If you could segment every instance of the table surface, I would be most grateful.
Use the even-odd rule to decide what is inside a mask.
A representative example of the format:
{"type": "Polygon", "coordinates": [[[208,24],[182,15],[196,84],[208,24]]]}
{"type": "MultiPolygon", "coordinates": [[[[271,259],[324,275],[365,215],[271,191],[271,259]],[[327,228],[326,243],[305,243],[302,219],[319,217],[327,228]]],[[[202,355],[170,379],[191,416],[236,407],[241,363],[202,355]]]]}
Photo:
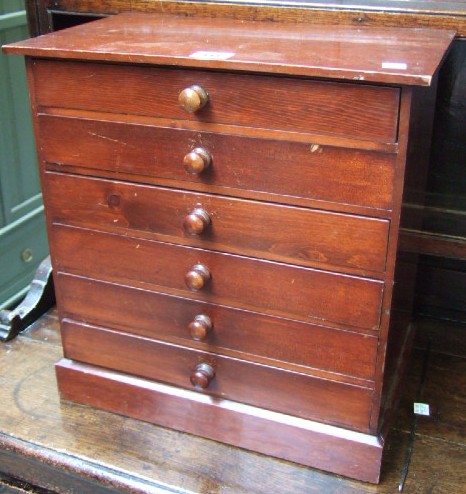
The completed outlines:
{"type": "Polygon", "coordinates": [[[456,32],[446,30],[345,26],[337,26],[276,23],[220,18],[204,18],[154,14],[124,13],[79,26],[8,45],[6,52],[32,56],[117,62],[144,63],[197,68],[262,72],[298,76],[304,76],[411,85],[429,85],[456,32]]]}
{"type": "Polygon", "coordinates": [[[431,405],[432,417],[418,417],[414,447],[404,492],[435,493],[462,493],[466,484],[466,412],[466,346],[463,327],[426,320],[419,321],[417,344],[405,382],[400,410],[391,433],[382,472],[382,483],[376,486],[347,479],[287,462],[76,404],[59,401],[53,365],[62,355],[56,312],[52,310],[14,340],[0,345],[0,472],[60,493],[98,494],[111,492],[144,493],[174,492],[179,493],[266,494],[282,492],[291,494],[328,493],[397,493],[406,454],[412,422],[412,407],[420,385],[423,362],[428,361],[423,400],[431,405]],[[432,340],[428,354],[426,350],[429,338],[432,340]]]}

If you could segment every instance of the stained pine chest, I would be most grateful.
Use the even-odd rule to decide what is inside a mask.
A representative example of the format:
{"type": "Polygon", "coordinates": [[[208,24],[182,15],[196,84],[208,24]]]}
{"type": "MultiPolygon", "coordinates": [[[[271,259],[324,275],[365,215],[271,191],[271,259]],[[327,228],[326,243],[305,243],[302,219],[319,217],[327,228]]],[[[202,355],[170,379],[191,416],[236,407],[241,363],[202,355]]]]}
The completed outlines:
{"type": "Polygon", "coordinates": [[[414,263],[399,249],[403,194],[409,194],[409,176],[420,178],[428,137],[428,114],[434,100],[429,86],[452,39],[452,33],[432,30],[382,29],[295,25],[154,15],[123,14],[7,47],[9,51],[26,55],[65,358],[57,364],[58,384],[63,397],[223,442],[368,481],[377,482],[387,425],[410,341],[409,312],[414,263]]]}

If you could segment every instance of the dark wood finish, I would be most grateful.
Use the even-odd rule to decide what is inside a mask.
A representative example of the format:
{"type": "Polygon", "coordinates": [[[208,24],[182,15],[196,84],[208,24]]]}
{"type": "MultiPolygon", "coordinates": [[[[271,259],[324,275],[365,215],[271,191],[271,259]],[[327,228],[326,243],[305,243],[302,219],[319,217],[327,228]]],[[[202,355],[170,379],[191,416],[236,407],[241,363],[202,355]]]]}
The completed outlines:
{"type": "MultiPolygon", "coordinates": [[[[430,417],[419,417],[405,490],[461,492],[465,481],[464,463],[466,458],[464,431],[465,350],[462,325],[431,320],[418,320],[418,350],[414,352],[408,375],[404,382],[402,405],[385,448],[381,481],[377,486],[348,479],[191,435],[68,402],[59,400],[53,363],[61,356],[59,328],[56,313],[49,313],[16,339],[0,345],[0,366],[3,375],[0,409],[0,481],[18,487],[20,482],[27,482],[42,494],[40,489],[67,494],[125,493],[138,494],[191,491],[201,493],[223,490],[237,494],[262,494],[275,491],[302,494],[313,492],[363,494],[393,494],[399,483],[405,456],[412,418],[412,404],[417,396],[427,339],[432,339],[431,354],[428,359],[424,399],[430,404],[434,414],[430,417]]],[[[318,435],[310,429],[304,437],[286,443],[286,448],[299,447],[304,451],[305,442],[318,435]]],[[[354,463],[363,447],[354,442],[353,454],[343,457],[354,463]]],[[[324,455],[315,449],[310,452],[324,462],[324,455]]],[[[329,448],[331,442],[326,438],[322,443],[322,448],[329,448]]],[[[151,411],[146,402],[143,409],[151,411]]]]}
{"type": "Polygon", "coordinates": [[[209,99],[209,95],[205,89],[202,86],[194,85],[189,87],[182,90],[179,95],[178,100],[183,109],[191,113],[196,112],[200,110],[207,105],[209,99]]]}
{"type": "Polygon", "coordinates": [[[195,388],[200,389],[204,389],[208,387],[211,381],[215,376],[215,370],[210,364],[206,363],[196,364],[191,372],[190,379],[191,383],[195,388]]]}
{"type": "Polygon", "coordinates": [[[395,88],[364,86],[349,83],[342,86],[335,83],[255,75],[232,74],[194,70],[183,71],[134,65],[134,73],[128,74],[124,65],[106,64],[90,65],[82,62],[37,60],[33,62],[34,77],[37,81],[36,96],[39,108],[46,107],[84,110],[137,115],[162,118],[245,127],[237,130],[245,134],[248,127],[293,132],[322,134],[363,139],[383,143],[397,142],[397,116],[399,101],[399,90],[395,88]],[[209,103],[196,113],[187,112],[178,105],[178,92],[193,81],[204,86],[209,93],[209,103]],[[67,87],[66,93],[61,92],[62,87],[67,87]],[[370,124],[377,120],[376,127],[370,124]],[[357,100],[358,106],[352,103],[357,100]]]}
{"type": "MultiPolygon", "coordinates": [[[[132,414],[127,402],[133,391],[157,407],[157,414],[141,412],[135,416],[170,426],[165,420],[176,407],[179,418],[171,425],[229,442],[231,431],[217,425],[235,415],[245,428],[238,444],[296,461],[296,453],[275,436],[258,438],[256,428],[275,429],[279,437],[289,429],[293,439],[300,433],[319,449],[324,435],[330,443],[324,449],[337,463],[329,469],[342,473],[350,470],[341,452],[352,458],[354,441],[371,446],[355,453],[354,461],[366,463],[359,478],[377,480],[384,438],[410,341],[403,334],[410,295],[398,296],[400,259],[397,250],[405,170],[410,132],[414,147],[419,146],[415,107],[419,93],[409,85],[430,85],[453,35],[449,32],[390,30],[376,31],[320,27],[310,32],[302,25],[295,26],[227,20],[128,15],[108,19],[7,48],[27,55],[55,272],[59,283],[58,298],[66,360],[58,366],[60,389],[72,399],[132,414]],[[84,301],[98,297],[102,283],[116,296],[125,292],[134,300],[162,300],[155,318],[127,330],[111,315],[98,310],[95,318],[110,320],[100,326],[86,310],[73,320],[66,313],[65,285],[79,280],[89,285],[84,301]],[[293,357],[286,329],[268,351],[260,326],[243,353],[237,335],[219,346],[211,345],[219,312],[251,327],[273,320],[283,328],[306,328],[311,345],[323,337],[322,356],[293,357]],[[59,143],[57,159],[51,160],[46,144],[55,137],[41,122],[94,124],[96,131],[83,130],[95,140],[109,142],[100,157],[74,135],[67,141],[70,159],[59,143]],[[381,175],[373,172],[371,157],[382,160],[389,170],[385,199],[352,204],[351,192],[333,192],[332,201],[325,200],[324,185],[342,190],[362,177],[361,196],[366,195],[368,182],[380,182],[381,175]],[[304,172],[310,159],[317,177],[325,150],[338,150],[347,162],[363,152],[359,177],[351,164],[335,187],[334,159],[327,155],[330,173],[316,184],[317,196],[311,197],[304,172]],[[139,151],[121,167],[122,149],[148,146],[139,131],[147,129],[162,137],[171,149],[142,160],[139,151]],[[312,267],[303,266],[296,248],[299,228],[310,230],[318,217],[326,222],[302,239],[302,245],[323,246],[312,267]],[[357,351],[343,360],[346,373],[338,375],[332,352],[336,338],[349,333],[357,351]],[[63,193],[55,205],[47,198],[60,184],[62,176],[71,197],[90,186],[90,195],[82,194],[83,208],[72,213],[63,193]],[[223,141],[223,154],[229,154],[230,179],[216,183],[218,148],[211,147],[210,135],[223,141]],[[238,177],[268,161],[273,163],[263,185],[248,187],[264,175],[264,169],[238,187],[238,177]],[[211,318],[213,329],[200,328],[204,342],[194,340],[190,328],[197,315],[211,318]],[[295,155],[287,158],[288,164],[305,150],[293,176],[273,151],[286,155],[288,145],[295,155]],[[366,340],[377,349],[361,366],[353,359],[366,340]],[[126,395],[116,404],[97,400],[84,390],[95,385],[97,395],[126,395]],[[155,233],[151,231],[151,193],[156,194],[154,213],[161,212],[155,233]],[[248,140],[258,159],[253,161],[246,147],[238,153],[231,143],[248,140]],[[200,135],[173,151],[175,138],[186,139],[191,131],[200,135]],[[119,210],[131,211],[140,191],[143,201],[127,216],[109,217],[119,210]],[[287,194],[287,184],[301,183],[302,197],[287,194]],[[179,163],[179,178],[162,176],[175,163],[179,163]],[[283,258],[272,258],[283,241],[287,245],[283,258]],[[224,227],[216,231],[218,219],[230,216],[224,227]],[[369,235],[365,223],[379,231],[379,236],[369,235]],[[156,174],[147,171],[163,156],[156,174]],[[169,226],[175,211],[179,218],[175,229],[169,226]],[[360,59],[361,41],[370,50],[360,59]],[[165,323],[172,315],[181,320],[174,325],[165,323]],[[108,129],[121,133],[122,139],[109,136],[108,129]],[[275,220],[268,224],[269,211],[277,211],[275,220]],[[283,168],[285,186],[275,168],[283,168]],[[369,240],[358,241],[363,229],[369,240]],[[55,172],[75,175],[71,180],[55,172]],[[231,189],[221,198],[222,187],[231,189]],[[216,41],[216,53],[208,48],[216,41]],[[154,32],[148,45],[147,32],[154,32]]],[[[419,153],[417,159],[421,165],[427,153],[419,153]]],[[[320,465],[313,457],[304,464],[320,465]]]]}
{"type": "Polygon", "coordinates": [[[203,264],[196,264],[185,274],[185,282],[189,290],[194,291],[199,291],[207,288],[212,278],[210,270],[203,264]]]}
{"type": "MultiPolygon", "coordinates": [[[[65,0],[50,2],[43,0],[27,0],[26,5],[33,35],[61,28],[60,21],[53,28],[52,19],[66,18],[82,22],[86,18],[79,12],[95,16],[125,11],[158,12],[200,17],[224,17],[242,20],[258,20],[285,23],[303,23],[311,29],[317,24],[361,26],[426,27],[455,30],[460,37],[466,36],[465,0],[453,2],[435,2],[428,0],[401,2],[394,0],[371,0],[360,2],[341,0],[337,5],[330,0],[289,4],[286,0],[276,4],[256,2],[252,6],[246,2],[221,3],[196,1],[192,2],[136,0],[116,0],[104,2],[65,0]]],[[[463,86],[459,78],[465,60],[458,56],[464,49],[462,41],[456,41],[440,74],[440,94],[436,124],[437,130],[432,151],[432,165],[430,169],[430,201],[437,209],[437,216],[450,216],[452,207],[464,213],[464,180],[458,180],[458,157],[465,153],[457,150],[462,144],[461,137],[464,133],[464,112],[450,111],[454,107],[458,108],[457,103],[443,96],[452,93],[460,94],[463,86]]],[[[445,239],[438,236],[439,232],[434,224],[433,230],[429,228],[412,232],[416,245],[426,254],[450,258],[465,249],[464,235],[459,238],[445,239]]],[[[463,99],[460,95],[458,103],[463,99]]]]}
{"type": "Polygon", "coordinates": [[[191,336],[195,341],[204,341],[211,330],[212,332],[213,324],[211,319],[209,316],[202,314],[197,314],[193,319],[188,325],[188,329],[191,336]]]}
{"type": "Polygon", "coordinates": [[[369,218],[239,199],[118,182],[53,173],[46,173],[44,184],[51,221],[137,236],[144,235],[154,239],[265,258],[308,266],[317,266],[380,276],[385,270],[385,256],[388,240],[389,224],[387,220],[369,218]]]}
{"type": "MultiPolygon", "coordinates": [[[[436,70],[454,36],[454,31],[379,28],[377,38],[372,30],[342,26],[314,26],[312,32],[302,24],[269,23],[213,18],[127,14],[115,16],[54,33],[48,39],[39,38],[9,45],[8,52],[33,56],[39,53],[44,57],[124,62],[249,71],[286,74],[400,84],[429,85],[436,70]],[[360,57],[361,42],[365,48],[365,57],[360,57]],[[331,43],[335,38],[344,39],[344,43],[331,43]],[[183,43],[179,43],[181,32],[185,34],[183,43]],[[150,32],[151,43],[146,42],[150,32]],[[250,35],[260,31],[260,36],[250,35]],[[79,50],[72,49],[78,44],[79,50]]],[[[214,79],[198,79],[194,73],[194,78],[181,79],[176,85],[176,100],[180,91],[194,84],[207,90],[212,108],[223,105],[240,108],[256,92],[241,91],[242,98],[222,99],[222,88],[217,86],[214,79]]],[[[394,124],[388,106],[381,112],[376,112],[383,102],[377,101],[376,94],[381,98],[396,97],[396,92],[389,89],[374,94],[370,89],[358,86],[357,94],[361,96],[369,114],[373,112],[383,118],[374,129],[365,128],[365,132],[376,131],[375,137],[391,136],[384,124],[394,124]]],[[[287,91],[285,101],[292,105],[300,105],[306,98],[306,89],[297,99],[293,96],[300,85],[293,87],[275,86],[278,91],[287,91]]],[[[346,89],[340,89],[334,102],[344,116],[350,96],[346,89]]],[[[269,89],[266,84],[251,108],[256,109],[269,89]]],[[[271,89],[269,96],[283,109],[283,103],[271,89]]],[[[361,105],[359,118],[355,118],[355,124],[367,118],[361,105]]],[[[221,79],[231,97],[229,79],[221,79]]],[[[163,83],[158,96],[163,97],[163,83]]],[[[348,132],[358,130],[347,127],[348,132]]],[[[331,117],[330,111],[323,119],[331,117]]],[[[73,77],[79,77],[79,73],[73,73],[73,77]]],[[[133,83],[138,80],[135,73],[133,83]]],[[[255,80],[244,78],[244,82],[255,80]]],[[[306,120],[306,114],[300,116],[306,120]]]]}
{"type": "Polygon", "coordinates": [[[206,149],[201,147],[197,147],[185,155],[183,159],[183,163],[186,171],[191,174],[198,175],[204,172],[210,165],[212,161],[212,158],[210,154],[206,149]]]}
{"type": "Polygon", "coordinates": [[[228,308],[197,300],[191,300],[141,289],[136,289],[74,276],[59,274],[61,293],[61,310],[64,317],[91,323],[154,339],[166,341],[203,350],[217,349],[233,357],[289,368],[299,372],[311,372],[316,375],[357,384],[363,382],[346,377],[351,376],[364,380],[373,380],[378,338],[370,334],[361,334],[308,324],[251,312],[245,313],[237,309],[228,308]],[[199,344],[191,340],[188,327],[192,320],[199,314],[205,314],[211,318],[213,327],[206,337],[205,344],[199,344]]]}
{"type": "Polygon", "coordinates": [[[377,331],[379,327],[383,286],[381,281],[324,271],[175,245],[126,236],[103,233],[99,231],[56,225],[51,232],[51,238],[54,245],[55,271],[79,275],[106,281],[144,287],[235,307],[263,311],[267,313],[310,322],[352,326],[377,331]],[[199,287],[195,295],[185,286],[185,275],[200,263],[210,271],[211,280],[199,287]]]}
{"type": "Polygon", "coordinates": [[[211,219],[209,214],[205,209],[201,208],[195,208],[190,212],[186,215],[183,221],[183,228],[186,233],[193,235],[199,235],[205,233],[211,222],[211,219]]]}
{"type": "MultiPolygon", "coordinates": [[[[85,362],[133,375],[144,377],[157,382],[167,383],[181,389],[193,389],[190,379],[192,368],[201,363],[209,364],[215,371],[215,378],[211,380],[207,390],[209,397],[243,403],[257,407],[308,419],[317,419],[322,422],[365,432],[369,432],[372,392],[370,388],[345,384],[248,362],[219,355],[200,351],[82,324],[65,319],[62,323],[62,337],[65,357],[78,362],[85,362]]],[[[214,421],[212,428],[219,428],[218,422],[214,421]]],[[[201,388],[207,388],[207,384],[201,388]]]]}
{"type": "Polygon", "coordinates": [[[466,292],[466,262],[454,259],[448,260],[430,256],[422,256],[420,260],[423,268],[418,277],[419,287],[416,296],[416,300],[417,310],[421,313],[437,317],[442,317],[448,320],[465,321],[466,315],[466,300],[464,295],[466,292]]]}
{"type": "MultiPolygon", "coordinates": [[[[389,242],[387,257],[387,266],[392,267],[387,270],[383,301],[384,307],[391,307],[382,313],[381,328],[379,343],[379,350],[384,358],[379,358],[376,365],[375,396],[373,413],[371,421],[373,427],[380,430],[384,422],[384,411],[393,409],[396,405],[396,394],[391,391],[396,388],[401,376],[409,350],[404,344],[405,340],[398,337],[400,331],[399,326],[400,322],[404,323],[404,330],[408,332],[413,294],[409,289],[404,291],[405,299],[400,312],[396,304],[397,300],[397,291],[405,286],[403,276],[400,281],[399,275],[403,273],[400,269],[403,252],[399,250],[398,239],[397,243],[389,242]],[[396,356],[396,361],[390,365],[390,369],[386,368],[388,352],[396,356]],[[403,316],[400,321],[397,316],[401,314],[403,316]]],[[[401,95],[399,134],[408,138],[416,92],[408,88],[401,95]]],[[[394,209],[391,222],[391,231],[399,231],[402,214],[402,199],[404,183],[402,179],[394,182],[394,209]]],[[[408,154],[409,138],[401,140],[401,147],[397,163],[400,173],[406,174],[406,167],[408,163],[408,154]]],[[[416,168],[419,169],[421,163],[415,163],[416,168]]],[[[414,286],[410,284],[408,288],[414,286]]]]}
{"type": "Polygon", "coordinates": [[[271,199],[280,202],[309,204],[317,207],[332,203],[329,207],[334,210],[360,211],[377,215],[373,209],[391,210],[392,204],[392,190],[396,155],[391,154],[363,151],[324,145],[275,140],[275,135],[266,139],[219,134],[209,131],[186,130],[154,125],[56,117],[41,115],[39,131],[44,158],[48,163],[55,163],[61,171],[76,170],[80,173],[104,174],[107,170],[112,178],[123,178],[133,181],[137,180],[146,182],[152,177],[158,182],[180,188],[211,190],[222,194],[253,195],[255,191],[281,195],[271,199]],[[183,169],[183,157],[192,148],[202,143],[212,151],[213,162],[210,168],[198,176],[186,173],[183,169]],[[81,151],[76,154],[68,143],[78,143],[81,151]],[[275,156],[275,160],[266,159],[269,152],[275,156]],[[115,154],[115,145],[120,147],[115,154]]]}
{"type": "Polygon", "coordinates": [[[157,409],[157,420],[166,426],[215,439],[219,437],[219,423],[227,424],[228,443],[248,448],[255,444],[254,449],[261,450],[261,437],[266,437],[279,456],[305,464],[317,464],[327,469],[332,469],[337,473],[351,476],[356,474],[366,481],[377,481],[381,458],[381,445],[369,436],[355,432],[346,437],[338,436],[339,429],[324,430],[316,424],[315,428],[301,429],[298,421],[287,421],[285,417],[269,412],[263,411],[261,416],[255,415],[254,410],[247,406],[228,402],[202,399],[202,394],[190,391],[174,392],[173,388],[147,381],[140,380],[89,366],[62,360],[57,366],[57,377],[62,384],[62,397],[75,400],[79,397],[87,402],[105,409],[111,409],[113,401],[111,397],[117,393],[127,404],[127,415],[150,421],[154,419],[153,410],[157,409]],[[192,415],[202,417],[202,420],[192,420],[181,411],[188,406],[192,415]],[[307,445],[311,441],[319,446],[320,455],[314,447],[310,452],[307,445]],[[342,459],[332,467],[329,458],[337,456],[342,459]],[[350,443],[352,448],[352,455],[347,455],[344,450],[350,443]]]}
{"type": "Polygon", "coordinates": [[[197,2],[138,0],[108,0],[104,2],[93,0],[27,0],[28,12],[32,27],[30,32],[43,34],[52,30],[52,18],[61,16],[74,17],[81,13],[95,16],[130,11],[149,13],[153,12],[201,17],[224,17],[242,20],[259,20],[272,22],[303,23],[310,25],[345,25],[379,27],[384,26],[420,28],[424,27],[455,30],[460,36],[466,36],[466,19],[464,15],[464,0],[458,0],[454,2],[434,2],[430,0],[420,0],[408,3],[395,0],[372,0],[356,2],[349,0],[340,0],[337,5],[333,0],[310,1],[299,4],[283,0],[278,3],[237,1],[225,2],[197,2]],[[39,22],[35,13],[36,7],[42,18],[39,22]]]}
{"type": "Polygon", "coordinates": [[[449,258],[461,260],[466,260],[466,252],[462,238],[446,235],[434,234],[426,232],[405,230],[401,232],[400,238],[402,243],[403,250],[422,254],[449,258]]]}

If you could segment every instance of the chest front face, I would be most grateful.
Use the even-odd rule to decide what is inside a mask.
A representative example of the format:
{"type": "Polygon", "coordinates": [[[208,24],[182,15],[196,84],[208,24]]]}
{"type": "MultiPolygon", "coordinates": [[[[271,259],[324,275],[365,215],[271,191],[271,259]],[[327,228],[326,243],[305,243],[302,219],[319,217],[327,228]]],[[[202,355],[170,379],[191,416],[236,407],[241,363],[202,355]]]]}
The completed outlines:
{"type": "MultiPolygon", "coordinates": [[[[407,84],[425,84],[434,65],[409,71],[409,59],[394,69],[385,67],[383,43],[368,31],[359,32],[319,30],[317,34],[302,26],[298,30],[255,23],[237,26],[234,21],[204,20],[217,43],[215,51],[206,45],[206,29],[194,28],[193,20],[159,16],[122,15],[28,42],[20,49],[28,55],[28,67],[65,358],[57,367],[59,388],[67,398],[308,465],[376,482],[381,462],[380,424],[392,379],[384,371],[387,348],[392,338],[400,355],[403,343],[391,325],[399,227],[410,120],[412,90],[407,84]],[[362,62],[355,56],[361,36],[373,49],[362,62]],[[257,39],[253,31],[263,29],[264,39],[257,39]]],[[[423,36],[437,41],[438,63],[452,36],[429,32],[423,36]]],[[[405,34],[392,29],[383,34],[393,40],[406,47],[405,34]]]]}

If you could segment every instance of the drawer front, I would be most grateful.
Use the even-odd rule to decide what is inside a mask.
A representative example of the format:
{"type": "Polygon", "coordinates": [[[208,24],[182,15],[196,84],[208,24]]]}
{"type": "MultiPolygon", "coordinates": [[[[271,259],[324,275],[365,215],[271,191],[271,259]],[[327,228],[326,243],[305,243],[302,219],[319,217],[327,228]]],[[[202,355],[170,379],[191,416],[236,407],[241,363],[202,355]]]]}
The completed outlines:
{"type": "Polygon", "coordinates": [[[162,291],[167,290],[224,305],[266,312],[275,315],[295,318],[321,324],[340,324],[375,330],[379,328],[383,283],[379,281],[244,257],[106,233],[78,228],[55,225],[51,233],[55,262],[54,269],[91,278],[134,285],[143,284],[162,291]],[[204,282],[204,287],[195,292],[188,289],[186,283],[187,276],[197,288],[204,282]],[[199,265],[204,266],[210,271],[211,281],[203,280],[205,274],[197,269],[199,265]]]}
{"type": "Polygon", "coordinates": [[[63,342],[65,357],[86,363],[100,366],[189,389],[197,389],[190,383],[190,376],[194,367],[202,363],[211,365],[215,370],[215,376],[205,390],[201,391],[214,397],[227,399],[266,408],[296,416],[349,427],[359,430],[368,430],[371,405],[372,390],[362,387],[348,385],[284,370],[169,344],[80,324],[70,321],[64,321],[62,327],[63,342]]]}
{"type": "Polygon", "coordinates": [[[396,155],[378,152],[362,151],[294,142],[254,138],[137,124],[41,115],[39,119],[40,145],[46,162],[61,164],[65,170],[67,165],[88,169],[88,173],[110,172],[114,174],[125,174],[134,180],[139,180],[143,177],[175,181],[177,186],[183,188],[205,185],[219,187],[223,193],[231,195],[238,191],[252,191],[283,195],[278,200],[292,204],[294,198],[309,199],[388,210],[391,210],[395,159],[396,155]],[[201,147],[211,155],[212,163],[203,173],[196,175],[185,172],[183,164],[184,157],[196,147],[201,147]]]}
{"type": "Polygon", "coordinates": [[[383,143],[396,142],[400,92],[398,88],[387,88],[374,86],[252,75],[222,73],[205,71],[164,69],[132,65],[106,64],[36,60],[33,66],[35,81],[35,91],[38,105],[44,106],[157,117],[256,128],[330,135],[364,139],[383,143]],[[199,85],[207,91],[209,99],[205,107],[193,114],[182,109],[178,101],[179,92],[193,85],[199,85]]]}
{"type": "MultiPolygon", "coordinates": [[[[222,353],[229,351],[231,355],[250,360],[261,360],[272,365],[290,364],[296,369],[307,372],[302,366],[373,381],[378,340],[375,335],[361,334],[229,308],[200,301],[67,275],[58,274],[58,289],[62,317],[68,318],[115,329],[153,339],[162,340],[185,346],[222,353]],[[201,316],[208,316],[202,320],[212,325],[206,327],[205,338],[202,333],[203,329],[192,325],[201,316]],[[192,333],[201,340],[194,340],[192,333]]],[[[344,380],[339,374],[337,380],[344,380]]]]}
{"type": "Polygon", "coordinates": [[[193,245],[206,248],[304,265],[362,269],[374,272],[384,272],[389,226],[388,220],[376,219],[211,195],[62,174],[48,172],[45,180],[48,211],[51,221],[100,229],[152,233],[160,240],[193,245]]]}

